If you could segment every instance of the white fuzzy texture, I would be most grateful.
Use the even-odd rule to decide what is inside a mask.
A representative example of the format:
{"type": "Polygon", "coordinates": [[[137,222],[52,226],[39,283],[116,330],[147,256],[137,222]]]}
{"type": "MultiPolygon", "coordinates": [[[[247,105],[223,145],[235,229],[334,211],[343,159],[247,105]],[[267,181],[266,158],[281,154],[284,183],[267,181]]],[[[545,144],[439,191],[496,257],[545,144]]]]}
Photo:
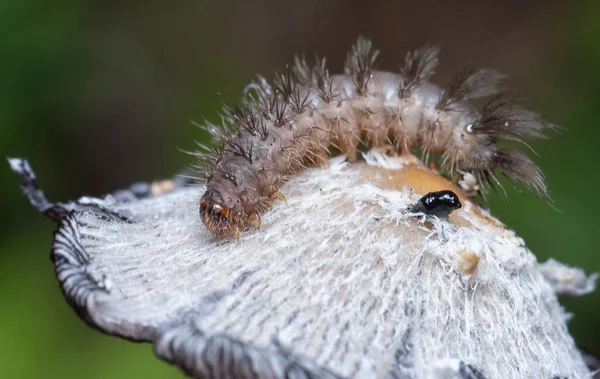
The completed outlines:
{"type": "Polygon", "coordinates": [[[552,286],[555,292],[560,295],[570,295],[579,296],[587,294],[595,290],[595,283],[598,278],[598,272],[587,277],[582,269],[567,266],[553,259],[549,259],[548,261],[540,265],[540,269],[544,277],[552,286]]]}
{"type": "MultiPolygon", "coordinates": [[[[90,271],[110,282],[110,293],[97,293],[89,310],[92,320],[107,326],[107,321],[160,330],[183,316],[206,336],[225,335],[269,352],[281,349],[345,378],[458,378],[458,362],[465,362],[480,371],[487,378],[550,378],[555,375],[584,379],[590,375],[568,332],[565,314],[551,285],[545,280],[535,256],[526,248],[522,239],[506,228],[486,221],[470,202],[455,212],[471,226],[462,226],[436,218],[429,229],[423,216],[410,214],[406,209],[421,197],[412,190],[384,190],[360,177],[365,164],[349,164],[336,157],[328,169],[309,169],[296,176],[281,189],[289,204],[277,203],[262,217],[262,229],[243,233],[240,240],[217,240],[200,222],[197,203],[203,188],[185,188],[158,197],[118,206],[119,211],[132,215],[135,223],[106,222],[86,213],[78,217],[84,247],[91,256],[90,271]],[[473,274],[465,273],[460,263],[462,250],[480,258],[473,274]]],[[[402,158],[369,157],[368,164],[399,168],[403,166],[402,158]]],[[[168,357],[169,346],[159,340],[157,354],[168,357]]],[[[193,372],[203,375],[202,364],[193,372]]]]}

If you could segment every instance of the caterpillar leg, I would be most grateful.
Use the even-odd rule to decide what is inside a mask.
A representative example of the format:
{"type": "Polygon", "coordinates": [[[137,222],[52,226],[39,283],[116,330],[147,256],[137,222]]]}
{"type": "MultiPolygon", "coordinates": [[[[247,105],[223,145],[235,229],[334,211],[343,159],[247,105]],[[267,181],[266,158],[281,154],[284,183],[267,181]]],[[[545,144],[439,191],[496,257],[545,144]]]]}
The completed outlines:
{"type": "Polygon", "coordinates": [[[408,144],[408,140],[404,140],[402,144],[403,147],[399,149],[400,153],[400,157],[407,160],[409,164],[416,165],[422,165],[421,160],[415,156],[412,152],[412,146],[408,144]]]}
{"type": "Polygon", "coordinates": [[[250,214],[248,218],[249,221],[258,231],[261,227],[261,220],[260,215],[258,212],[254,212],[250,214]]]}
{"type": "Polygon", "coordinates": [[[347,161],[350,163],[355,163],[357,160],[357,146],[351,146],[351,147],[346,149],[345,153],[347,158],[347,161]]]}
{"type": "Polygon", "coordinates": [[[463,191],[469,196],[475,195],[480,189],[480,187],[476,177],[472,173],[458,170],[462,177],[458,180],[458,184],[463,191]]]}
{"type": "Polygon", "coordinates": [[[275,191],[271,197],[271,198],[273,201],[276,200],[280,200],[286,204],[287,205],[288,205],[286,197],[279,191],[275,191]]]}
{"type": "Polygon", "coordinates": [[[400,134],[395,140],[394,143],[396,150],[400,152],[402,157],[407,157],[412,155],[412,148],[413,146],[408,136],[404,134],[400,134]]]}
{"type": "Polygon", "coordinates": [[[319,148],[310,153],[312,155],[311,159],[314,163],[318,163],[320,168],[323,169],[327,169],[329,166],[329,160],[327,150],[324,148],[319,148]]]}
{"type": "Polygon", "coordinates": [[[383,144],[379,146],[374,148],[373,150],[381,154],[392,157],[399,157],[398,150],[394,145],[390,144],[383,144]]]}
{"type": "Polygon", "coordinates": [[[349,135],[343,139],[342,143],[344,148],[343,150],[347,157],[347,161],[350,163],[355,163],[357,160],[357,155],[358,145],[360,141],[359,136],[349,135]]]}

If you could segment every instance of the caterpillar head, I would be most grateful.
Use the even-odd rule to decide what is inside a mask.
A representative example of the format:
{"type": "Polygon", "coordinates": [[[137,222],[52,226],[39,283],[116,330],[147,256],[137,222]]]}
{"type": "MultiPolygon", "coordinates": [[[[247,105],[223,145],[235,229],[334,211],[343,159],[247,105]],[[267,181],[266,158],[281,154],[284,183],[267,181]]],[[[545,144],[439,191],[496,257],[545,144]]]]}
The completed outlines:
{"type": "Polygon", "coordinates": [[[222,238],[232,234],[238,237],[244,223],[244,214],[240,207],[240,201],[233,195],[212,189],[208,189],[204,194],[200,200],[200,217],[207,229],[216,235],[222,238]]]}

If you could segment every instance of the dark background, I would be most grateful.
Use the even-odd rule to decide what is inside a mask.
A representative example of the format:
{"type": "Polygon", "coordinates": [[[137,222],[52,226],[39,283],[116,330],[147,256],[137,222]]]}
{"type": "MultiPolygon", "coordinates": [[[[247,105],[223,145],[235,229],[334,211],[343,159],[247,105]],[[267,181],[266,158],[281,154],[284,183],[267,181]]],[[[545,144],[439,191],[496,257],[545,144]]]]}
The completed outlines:
{"type": "MultiPolygon", "coordinates": [[[[591,272],[600,271],[600,255],[597,247],[599,210],[597,148],[600,138],[600,42],[600,3],[596,1],[508,1],[457,3],[439,2],[277,1],[80,1],[6,0],[0,2],[0,156],[26,156],[38,174],[39,182],[52,200],[67,200],[83,195],[99,195],[137,181],[169,177],[193,161],[177,149],[194,149],[193,140],[206,138],[190,121],[217,120],[220,103],[217,92],[233,103],[255,73],[270,74],[292,60],[294,53],[327,55],[330,71],[340,72],[345,55],[359,33],[371,38],[381,51],[380,69],[397,70],[406,51],[430,41],[442,47],[441,63],[435,81],[444,85],[462,66],[494,68],[511,75],[510,84],[528,99],[527,105],[568,130],[550,140],[533,142],[558,211],[533,195],[509,190],[509,198],[496,197],[489,203],[493,213],[521,235],[541,262],[551,257],[591,272]]],[[[65,377],[116,378],[138,376],[162,378],[182,376],[178,370],[154,358],[149,344],[137,344],[104,335],[87,327],[64,301],[48,258],[54,224],[35,213],[21,194],[15,177],[6,166],[0,170],[0,204],[3,217],[0,238],[0,375],[4,377],[65,377]]],[[[600,291],[581,298],[561,298],[562,305],[575,316],[568,325],[577,343],[600,355],[600,291]]]]}

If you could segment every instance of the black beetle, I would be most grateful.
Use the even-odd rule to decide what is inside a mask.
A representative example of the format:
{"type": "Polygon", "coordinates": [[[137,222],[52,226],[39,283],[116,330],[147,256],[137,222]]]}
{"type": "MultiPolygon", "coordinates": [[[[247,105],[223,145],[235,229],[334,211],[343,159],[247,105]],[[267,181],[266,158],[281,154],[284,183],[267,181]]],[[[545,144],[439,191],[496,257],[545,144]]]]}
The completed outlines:
{"type": "Polygon", "coordinates": [[[428,193],[419,199],[416,204],[408,209],[412,212],[422,212],[429,216],[435,216],[439,218],[447,218],[453,211],[462,207],[462,205],[457,195],[453,191],[447,190],[432,192],[428,193]]]}

